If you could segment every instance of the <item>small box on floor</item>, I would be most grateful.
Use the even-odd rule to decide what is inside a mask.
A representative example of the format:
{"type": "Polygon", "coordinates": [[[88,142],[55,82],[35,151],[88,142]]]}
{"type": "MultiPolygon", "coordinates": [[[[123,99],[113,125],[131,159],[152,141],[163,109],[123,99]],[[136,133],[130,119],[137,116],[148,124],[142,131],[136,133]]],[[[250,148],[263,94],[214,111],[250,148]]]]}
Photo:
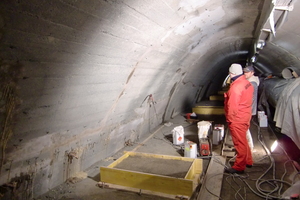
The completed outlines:
{"type": "Polygon", "coordinates": [[[258,118],[259,126],[262,127],[268,127],[268,123],[267,114],[266,116],[264,111],[258,111],[258,118]]]}

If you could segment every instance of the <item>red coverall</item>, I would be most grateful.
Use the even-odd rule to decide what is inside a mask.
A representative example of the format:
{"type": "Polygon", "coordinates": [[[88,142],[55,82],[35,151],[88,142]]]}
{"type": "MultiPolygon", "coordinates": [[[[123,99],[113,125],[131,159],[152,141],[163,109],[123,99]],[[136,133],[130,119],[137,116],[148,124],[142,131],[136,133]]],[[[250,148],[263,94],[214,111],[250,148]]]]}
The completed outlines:
{"type": "Polygon", "coordinates": [[[244,75],[242,75],[235,80],[231,83],[230,88],[227,93],[224,94],[225,100],[224,104],[226,120],[228,123],[235,149],[236,149],[237,153],[236,159],[234,165],[231,167],[236,170],[241,171],[245,170],[246,165],[253,165],[252,155],[246,136],[246,132],[250,126],[251,114],[252,98],[254,89],[250,82],[246,79],[244,75]]]}

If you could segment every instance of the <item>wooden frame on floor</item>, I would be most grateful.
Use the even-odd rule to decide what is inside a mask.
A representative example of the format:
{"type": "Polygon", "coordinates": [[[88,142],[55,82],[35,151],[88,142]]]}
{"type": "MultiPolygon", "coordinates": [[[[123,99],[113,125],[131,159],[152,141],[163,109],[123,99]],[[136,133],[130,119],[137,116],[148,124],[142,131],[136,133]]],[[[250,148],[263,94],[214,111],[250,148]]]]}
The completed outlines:
{"type": "Polygon", "coordinates": [[[197,159],[184,157],[152,154],[133,152],[125,152],[125,154],[115,161],[106,167],[100,167],[100,178],[101,182],[106,183],[112,184],[119,185],[131,188],[137,188],[141,190],[148,190],[153,192],[162,193],[173,195],[191,197],[196,188],[200,182],[200,177],[203,170],[203,166],[202,159],[197,159]],[[147,173],[135,171],[125,170],[115,168],[115,166],[122,162],[124,160],[130,156],[141,156],[142,159],[153,158],[168,159],[180,161],[187,161],[192,163],[184,178],[179,178],[161,175],[147,173]]]}

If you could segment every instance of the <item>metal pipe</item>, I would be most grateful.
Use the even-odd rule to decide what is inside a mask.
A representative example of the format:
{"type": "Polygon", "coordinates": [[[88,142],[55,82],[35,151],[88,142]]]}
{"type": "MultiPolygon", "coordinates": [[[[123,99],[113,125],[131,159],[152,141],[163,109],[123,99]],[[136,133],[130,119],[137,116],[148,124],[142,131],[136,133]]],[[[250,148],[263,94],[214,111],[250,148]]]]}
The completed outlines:
{"type": "Polygon", "coordinates": [[[283,68],[281,75],[282,73],[282,76],[284,79],[288,79],[295,78],[299,77],[300,73],[300,69],[298,68],[292,67],[288,67],[284,69],[283,68]]]}
{"type": "Polygon", "coordinates": [[[265,94],[268,101],[275,109],[276,107],[276,105],[281,93],[282,93],[283,90],[287,85],[290,81],[290,79],[275,78],[271,78],[263,81],[263,83],[259,86],[263,88],[264,88],[265,94]]]}

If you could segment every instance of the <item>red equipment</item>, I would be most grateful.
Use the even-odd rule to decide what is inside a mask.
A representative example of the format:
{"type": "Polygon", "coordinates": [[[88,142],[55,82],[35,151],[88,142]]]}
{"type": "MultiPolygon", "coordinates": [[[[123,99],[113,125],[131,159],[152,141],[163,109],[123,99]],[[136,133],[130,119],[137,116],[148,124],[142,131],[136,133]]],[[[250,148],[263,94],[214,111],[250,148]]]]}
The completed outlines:
{"type": "Polygon", "coordinates": [[[206,156],[210,155],[210,147],[209,140],[206,138],[200,138],[199,141],[200,145],[199,150],[201,156],[206,156]]]}

